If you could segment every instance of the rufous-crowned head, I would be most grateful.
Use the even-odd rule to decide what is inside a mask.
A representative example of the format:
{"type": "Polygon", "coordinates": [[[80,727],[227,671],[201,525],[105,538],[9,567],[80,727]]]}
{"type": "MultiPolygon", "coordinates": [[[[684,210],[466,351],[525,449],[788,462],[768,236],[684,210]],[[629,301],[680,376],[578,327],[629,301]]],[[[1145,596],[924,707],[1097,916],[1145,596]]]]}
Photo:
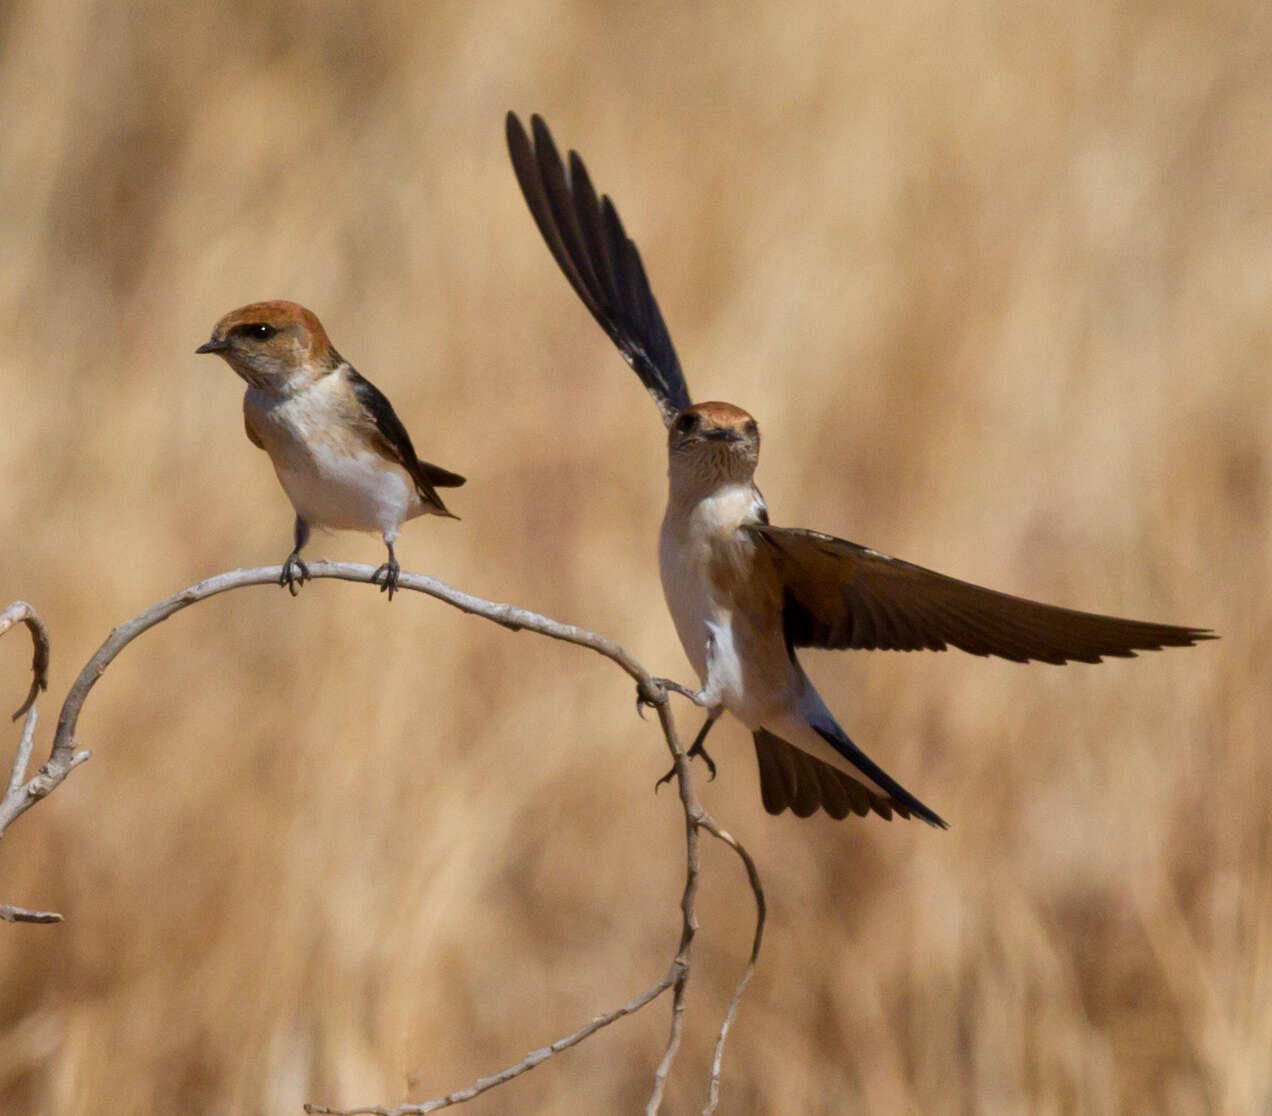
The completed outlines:
{"type": "Polygon", "coordinates": [[[319,319],[307,308],[287,300],[271,300],[246,305],[227,314],[218,321],[208,342],[198,348],[196,353],[214,353],[222,357],[239,376],[252,386],[266,391],[285,392],[296,390],[326,374],[339,365],[342,359],[334,349],[319,319]]]}
{"type": "Polygon", "coordinates": [[[693,405],[680,412],[669,428],[669,454],[670,468],[673,475],[713,484],[750,481],[758,463],[760,436],[755,418],[740,408],[727,402],[711,401],[693,405]]]}

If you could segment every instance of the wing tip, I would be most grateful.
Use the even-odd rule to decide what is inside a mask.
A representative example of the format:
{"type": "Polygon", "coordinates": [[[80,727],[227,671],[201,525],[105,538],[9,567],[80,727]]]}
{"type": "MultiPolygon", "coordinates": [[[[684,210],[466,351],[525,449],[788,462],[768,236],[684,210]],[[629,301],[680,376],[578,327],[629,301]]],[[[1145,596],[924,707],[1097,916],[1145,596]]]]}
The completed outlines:
{"type": "Polygon", "coordinates": [[[531,113],[528,130],[514,111],[508,110],[505,119],[507,145],[522,193],[554,258],[587,309],[610,337],[656,403],[666,427],[691,401],[684,375],[634,242],[627,236],[612,199],[604,193],[598,198],[582,157],[572,148],[564,160],[542,115],[531,113]]]}

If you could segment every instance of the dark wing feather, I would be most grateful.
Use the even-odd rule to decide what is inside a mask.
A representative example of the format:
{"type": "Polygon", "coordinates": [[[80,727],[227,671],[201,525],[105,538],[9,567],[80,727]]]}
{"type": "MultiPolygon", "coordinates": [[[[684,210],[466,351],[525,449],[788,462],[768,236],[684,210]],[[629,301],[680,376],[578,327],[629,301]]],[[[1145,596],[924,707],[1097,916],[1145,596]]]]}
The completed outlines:
{"type": "Polygon", "coordinates": [[[681,366],[634,243],[628,237],[609,197],[598,199],[583,162],[576,152],[570,152],[568,174],[546,125],[537,114],[532,117],[533,145],[516,115],[510,112],[505,123],[511,160],[525,200],[555,260],[582,301],[616,345],[657,404],[667,426],[691,401],[681,366]]]}
{"type": "Polygon", "coordinates": [[[1115,618],[1048,605],[979,587],[825,534],[804,530],[755,525],[748,527],[773,553],[784,587],[784,625],[789,645],[835,649],[944,650],[950,645],[976,655],[993,655],[1019,662],[1035,660],[1059,664],[1069,661],[1100,662],[1103,656],[1133,657],[1137,651],[1189,645],[1215,637],[1210,630],[1115,618]]]}
{"type": "Polygon", "coordinates": [[[348,365],[345,373],[355,396],[373,425],[383,451],[402,466],[412,478],[421,497],[436,508],[441,515],[451,516],[434,487],[438,484],[454,487],[464,483],[465,478],[420,460],[416,454],[409,435],[386,396],[369,381],[348,365]]]}

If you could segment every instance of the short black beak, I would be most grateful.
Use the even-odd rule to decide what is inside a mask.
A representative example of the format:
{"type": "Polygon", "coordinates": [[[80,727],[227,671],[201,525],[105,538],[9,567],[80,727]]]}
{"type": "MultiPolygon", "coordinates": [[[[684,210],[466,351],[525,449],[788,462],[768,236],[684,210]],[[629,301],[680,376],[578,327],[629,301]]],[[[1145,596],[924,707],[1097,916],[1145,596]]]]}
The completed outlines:
{"type": "Polygon", "coordinates": [[[727,428],[713,427],[703,431],[703,437],[709,440],[735,441],[740,439],[740,435],[735,429],[727,428]]]}
{"type": "Polygon", "coordinates": [[[213,338],[195,350],[195,354],[218,353],[227,350],[230,345],[224,340],[220,340],[213,338]]]}

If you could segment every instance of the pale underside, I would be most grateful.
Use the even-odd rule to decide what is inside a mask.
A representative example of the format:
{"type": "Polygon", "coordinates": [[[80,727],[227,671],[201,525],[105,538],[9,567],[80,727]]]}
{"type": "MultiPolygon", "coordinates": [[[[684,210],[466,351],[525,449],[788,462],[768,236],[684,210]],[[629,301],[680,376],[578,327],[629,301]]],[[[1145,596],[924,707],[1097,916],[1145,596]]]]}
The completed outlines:
{"type": "Polygon", "coordinates": [[[347,413],[357,404],[337,376],[327,376],[293,395],[278,397],[251,387],[244,396],[244,412],[248,433],[269,454],[278,478],[299,518],[316,527],[380,532],[389,543],[395,538],[402,522],[435,509],[422,500],[413,480],[401,465],[385,456],[374,443],[362,436],[363,416],[347,413]]]}
{"type": "Polygon", "coordinates": [[[763,504],[750,481],[723,487],[691,505],[669,504],[660,535],[660,570],[665,598],[683,648],[702,684],[701,698],[708,708],[723,707],[752,731],[764,729],[887,796],[887,792],[843,758],[810,724],[831,724],[835,720],[787,646],[782,619],[783,586],[770,552],[757,547],[755,536],[739,528],[745,523],[758,521],[763,504]]]}

